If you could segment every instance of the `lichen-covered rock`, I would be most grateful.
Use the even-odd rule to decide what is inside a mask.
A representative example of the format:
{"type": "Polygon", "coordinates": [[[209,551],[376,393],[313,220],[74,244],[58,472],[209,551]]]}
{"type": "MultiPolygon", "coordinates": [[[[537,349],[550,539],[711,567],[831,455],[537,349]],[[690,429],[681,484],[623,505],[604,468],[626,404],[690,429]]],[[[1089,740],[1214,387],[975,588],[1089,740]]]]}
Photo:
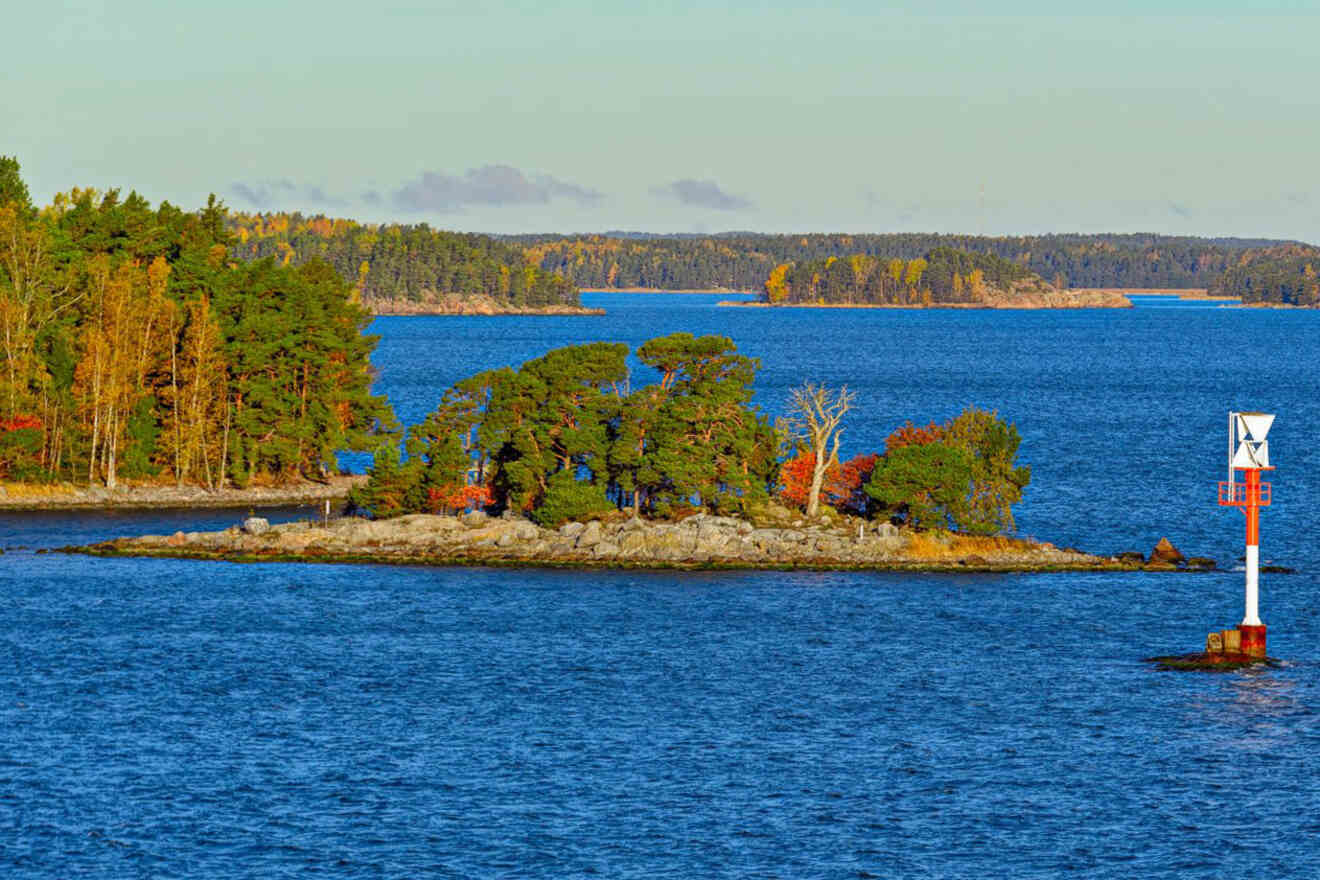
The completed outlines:
{"type": "Polygon", "coordinates": [[[269,531],[271,527],[269,522],[265,517],[250,517],[243,519],[242,528],[244,532],[250,535],[261,535],[269,531]]]}
{"type": "Polygon", "coordinates": [[[590,549],[602,541],[602,529],[599,520],[593,520],[586,524],[583,530],[579,534],[576,541],[575,546],[580,549],[590,549]]]}

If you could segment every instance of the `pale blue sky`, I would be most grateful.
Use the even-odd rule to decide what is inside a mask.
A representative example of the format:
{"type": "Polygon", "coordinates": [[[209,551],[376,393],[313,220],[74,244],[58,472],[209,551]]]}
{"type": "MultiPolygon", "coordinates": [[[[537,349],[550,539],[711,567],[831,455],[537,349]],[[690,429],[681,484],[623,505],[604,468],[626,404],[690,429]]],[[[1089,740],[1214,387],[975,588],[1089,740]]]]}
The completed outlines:
{"type": "Polygon", "coordinates": [[[729,2],[427,2],[420,0],[185,3],[162,0],[25,3],[9,12],[0,81],[4,123],[0,154],[17,154],[35,198],[77,185],[120,186],[194,208],[213,190],[235,208],[281,208],[493,232],[606,230],[918,231],[1016,233],[1113,230],[1320,239],[1320,0],[1265,2],[1126,0],[1081,4],[1019,0],[995,3],[729,2]]]}

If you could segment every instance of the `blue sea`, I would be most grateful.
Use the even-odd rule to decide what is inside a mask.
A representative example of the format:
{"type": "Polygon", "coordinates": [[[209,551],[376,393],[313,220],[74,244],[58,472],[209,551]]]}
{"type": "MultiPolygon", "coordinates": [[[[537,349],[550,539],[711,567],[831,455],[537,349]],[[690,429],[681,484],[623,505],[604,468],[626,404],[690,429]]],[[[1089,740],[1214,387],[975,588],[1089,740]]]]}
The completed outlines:
{"type": "Polygon", "coordinates": [[[761,363],[756,402],[779,414],[792,387],[808,379],[857,392],[843,442],[847,455],[874,450],[904,421],[943,421],[973,403],[1016,422],[1034,478],[1017,513],[1022,534],[1102,552],[1149,548],[1164,535],[1189,555],[1215,556],[1224,570],[1208,574],[927,575],[867,573],[540,571],[94,559],[39,551],[121,535],[230,526],[235,512],[0,513],[0,878],[194,878],[359,877],[882,878],[1320,876],[1320,551],[1318,547],[1320,312],[1255,310],[1151,298],[1123,311],[738,310],[714,305],[728,296],[586,294],[606,317],[378,318],[377,383],[406,423],[421,419],[452,381],[563,345],[602,339],[636,344],[671,331],[726,334],[761,363]],[[1297,572],[1262,575],[1261,609],[1280,668],[1222,674],[1157,672],[1142,657],[1199,649],[1207,631],[1236,624],[1242,614],[1242,515],[1216,507],[1215,481],[1225,479],[1226,413],[1234,408],[1278,413],[1270,438],[1275,504],[1263,514],[1262,558],[1297,572]]]}

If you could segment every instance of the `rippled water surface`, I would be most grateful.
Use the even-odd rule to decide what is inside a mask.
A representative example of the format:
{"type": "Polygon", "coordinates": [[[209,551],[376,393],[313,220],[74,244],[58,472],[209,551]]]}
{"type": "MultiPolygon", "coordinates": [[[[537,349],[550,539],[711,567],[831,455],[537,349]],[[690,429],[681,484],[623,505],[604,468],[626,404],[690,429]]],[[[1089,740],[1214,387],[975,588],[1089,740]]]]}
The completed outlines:
{"type": "Polygon", "coordinates": [[[1263,577],[1261,610],[1283,668],[1243,674],[1159,674],[1140,661],[1150,653],[1188,650],[1241,615],[1241,573],[951,576],[848,573],[659,573],[261,565],[77,558],[36,549],[124,534],[230,525],[234,512],[0,514],[0,877],[525,877],[1056,877],[1311,877],[1320,873],[1320,687],[1320,626],[1313,519],[1319,478],[1315,343],[1320,315],[1182,306],[1108,313],[717,310],[712,296],[590,296],[611,310],[606,318],[380,319],[379,383],[407,422],[419,419],[454,379],[572,342],[605,338],[633,343],[672,330],[726,333],[763,362],[757,401],[774,412],[804,377],[856,388],[860,404],[845,439],[851,453],[877,447],[902,420],[945,419],[973,401],[1016,420],[1035,476],[1018,518],[1026,533],[1098,550],[1147,549],[1162,535],[1231,567],[1240,551],[1241,517],[1212,503],[1224,456],[1224,415],[1230,407],[1274,410],[1275,506],[1265,514],[1262,554],[1299,572],[1263,577]]]}

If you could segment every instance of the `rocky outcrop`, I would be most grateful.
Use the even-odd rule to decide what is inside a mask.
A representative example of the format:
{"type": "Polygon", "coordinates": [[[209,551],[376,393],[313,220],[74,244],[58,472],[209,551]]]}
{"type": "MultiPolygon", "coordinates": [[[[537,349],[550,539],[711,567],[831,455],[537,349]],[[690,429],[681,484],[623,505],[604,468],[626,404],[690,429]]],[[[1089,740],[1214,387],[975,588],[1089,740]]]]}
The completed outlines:
{"type": "Polygon", "coordinates": [[[561,304],[541,306],[518,306],[483,294],[463,295],[451,294],[441,295],[429,293],[419,300],[379,298],[371,298],[364,303],[374,315],[452,315],[479,316],[516,315],[602,315],[606,313],[603,309],[561,304]]]}
{"type": "Polygon", "coordinates": [[[1162,537],[1152,550],[1149,559],[1149,564],[1156,565],[1179,565],[1186,562],[1186,557],[1171,543],[1167,537],[1162,537]]]}
{"type": "Polygon", "coordinates": [[[104,555],[186,556],[208,558],[451,564],[502,564],[663,567],[782,567],[974,570],[1131,569],[1115,560],[1020,539],[917,535],[886,524],[835,526],[806,524],[796,527],[760,527],[744,520],[702,514],[674,522],[621,518],[568,523],[556,529],[543,528],[523,518],[491,518],[479,512],[461,517],[414,515],[379,521],[344,517],[324,525],[306,522],[277,525],[255,534],[236,526],[224,531],[122,539],[76,550],[104,555]]]}

